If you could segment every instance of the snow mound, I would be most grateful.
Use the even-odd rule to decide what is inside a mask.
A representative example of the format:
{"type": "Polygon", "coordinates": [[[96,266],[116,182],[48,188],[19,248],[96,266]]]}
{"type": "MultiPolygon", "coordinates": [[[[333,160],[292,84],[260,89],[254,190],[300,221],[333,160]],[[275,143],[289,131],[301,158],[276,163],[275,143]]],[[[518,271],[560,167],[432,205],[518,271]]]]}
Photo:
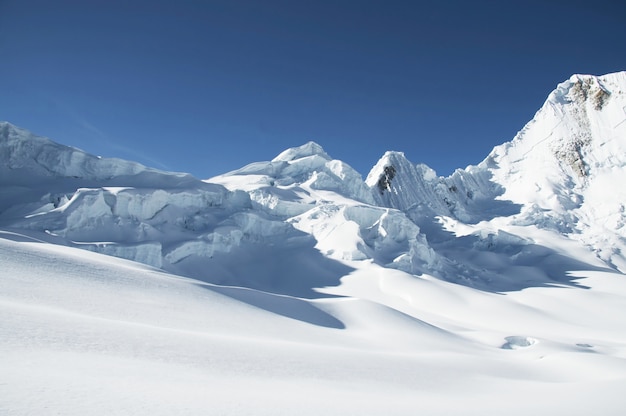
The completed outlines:
{"type": "MultiPolygon", "coordinates": [[[[256,162],[234,171],[210,179],[205,182],[218,183],[232,190],[237,189],[249,192],[253,200],[258,203],[260,207],[289,216],[298,215],[299,204],[315,203],[314,196],[319,191],[330,191],[354,200],[369,203],[374,203],[369,191],[363,182],[361,175],[348,165],[327,155],[319,145],[312,141],[304,145],[284,151],[271,161],[265,162],[256,162]]],[[[323,192],[318,196],[322,197],[323,192]]]]}
{"type": "Polygon", "coordinates": [[[288,149],[284,151],[274,158],[271,162],[279,162],[284,161],[288,162],[307,157],[318,156],[322,158],[327,160],[331,160],[330,156],[326,153],[320,145],[312,141],[298,147],[288,149]]]}
{"type": "Polygon", "coordinates": [[[501,348],[510,350],[521,349],[529,347],[535,345],[538,341],[534,338],[522,336],[509,336],[505,338],[505,342],[501,348]]]}
{"type": "Polygon", "coordinates": [[[290,220],[296,228],[314,236],[317,242],[316,248],[328,257],[340,260],[371,260],[386,267],[396,268],[411,273],[420,274],[427,270],[434,270],[439,258],[430,248],[419,228],[400,211],[364,205],[343,206],[332,204],[324,204],[290,220]]]}

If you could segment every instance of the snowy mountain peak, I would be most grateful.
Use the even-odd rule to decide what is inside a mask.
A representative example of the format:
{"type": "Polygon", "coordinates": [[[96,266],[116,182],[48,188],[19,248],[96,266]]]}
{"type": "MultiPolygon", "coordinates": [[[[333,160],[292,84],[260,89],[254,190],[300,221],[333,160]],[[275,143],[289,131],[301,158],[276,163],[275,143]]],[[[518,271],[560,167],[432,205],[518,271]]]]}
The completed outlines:
{"type": "Polygon", "coordinates": [[[290,148],[282,152],[272,160],[272,162],[291,161],[311,156],[319,156],[327,160],[331,160],[331,158],[324,150],[320,145],[312,141],[310,141],[305,144],[298,147],[290,148]]]}
{"type": "Polygon", "coordinates": [[[207,409],[222,414],[276,413],[276,402],[284,413],[337,414],[457,414],[584,414],[622,415],[626,367],[626,278],[626,97],[626,78],[624,73],[600,77],[575,76],[557,88],[531,122],[510,142],[496,147],[484,162],[439,178],[427,165],[413,164],[400,152],[386,152],[365,180],[347,164],[330,158],[316,142],[287,150],[272,161],[257,162],[204,182],[187,175],[156,171],[133,162],[99,158],[0,122],[0,315],[4,317],[0,329],[0,408],[7,414],[204,414],[207,409]],[[161,270],[93,253],[77,252],[78,248],[145,263],[161,270]]]}
{"type": "Polygon", "coordinates": [[[8,140],[9,130],[9,129],[13,128],[17,128],[15,126],[8,122],[4,121],[0,121],[0,140],[4,141],[8,140]]]}
{"type": "Polygon", "coordinates": [[[554,91],[549,96],[546,102],[547,106],[574,104],[592,110],[599,111],[603,109],[611,97],[611,91],[621,84],[623,85],[626,77],[626,72],[620,72],[601,76],[576,74],[571,76],[567,81],[560,83],[554,91]]]}
{"type": "Polygon", "coordinates": [[[527,225],[532,224],[573,236],[589,245],[601,259],[615,266],[623,260],[615,254],[625,248],[626,236],[624,209],[626,194],[622,187],[616,186],[626,178],[626,71],[602,76],[574,75],[568,80],[558,85],[541,108],[512,141],[496,147],[477,169],[491,172],[491,181],[500,185],[505,191],[499,198],[523,205],[521,213],[510,220],[516,224],[527,225]]]}
{"type": "MultiPolygon", "coordinates": [[[[411,163],[401,151],[387,151],[375,165],[365,181],[351,166],[332,158],[314,141],[284,151],[271,161],[255,162],[235,171],[204,181],[185,175],[156,171],[133,162],[99,158],[2,123],[0,129],[0,204],[0,225],[51,234],[68,244],[145,262],[174,272],[207,280],[300,294],[284,269],[299,275],[298,261],[286,260],[279,270],[274,267],[283,250],[293,254],[294,247],[323,264],[326,258],[342,261],[366,260],[415,274],[424,273],[452,281],[467,280],[470,284],[511,287],[492,263],[481,264],[482,252],[496,247],[498,262],[517,265],[506,253],[521,251],[528,242],[516,227],[530,225],[582,242],[610,267],[626,271],[626,264],[621,253],[626,252],[626,193],[619,185],[626,176],[626,72],[599,77],[575,76],[558,86],[530,123],[511,141],[495,148],[481,164],[458,170],[448,177],[440,177],[427,165],[411,163]],[[254,283],[239,264],[241,254],[268,271],[254,283]],[[463,240],[455,234],[455,228],[473,236],[463,240]]],[[[325,273],[316,271],[310,276],[317,284],[325,273]]]]}
{"type": "Polygon", "coordinates": [[[433,180],[437,177],[436,172],[429,167],[423,164],[414,165],[408,160],[403,152],[395,151],[387,151],[379,160],[369,173],[365,181],[370,188],[375,188],[382,193],[385,191],[391,191],[391,183],[396,176],[401,177],[403,173],[413,174],[415,170],[419,171],[419,175],[423,175],[425,180],[433,180]]]}
{"type": "MultiPolygon", "coordinates": [[[[493,167],[499,183],[509,182],[509,189],[524,187],[531,193],[537,195],[536,189],[558,192],[562,188],[580,188],[588,186],[590,177],[597,171],[626,164],[626,144],[624,140],[626,113],[626,71],[599,77],[588,75],[574,75],[568,80],[558,85],[535,116],[516,136],[511,142],[496,147],[482,165],[493,167]]],[[[532,201],[532,195],[525,195],[522,199],[532,201]]],[[[521,198],[508,192],[513,199],[521,198]]]]}
{"type": "MultiPolygon", "coordinates": [[[[324,192],[329,191],[362,202],[374,203],[371,195],[360,174],[344,162],[332,159],[319,144],[311,141],[301,146],[288,149],[284,151],[271,161],[255,162],[234,171],[206,180],[209,182],[221,184],[232,190],[238,189],[250,192],[254,200],[266,209],[271,205],[271,210],[274,216],[283,209],[292,214],[308,209],[305,205],[294,204],[286,198],[275,198],[277,192],[284,196],[286,188],[292,191],[299,189],[298,193],[324,192]]],[[[310,200],[311,196],[304,199],[310,200]]]]}

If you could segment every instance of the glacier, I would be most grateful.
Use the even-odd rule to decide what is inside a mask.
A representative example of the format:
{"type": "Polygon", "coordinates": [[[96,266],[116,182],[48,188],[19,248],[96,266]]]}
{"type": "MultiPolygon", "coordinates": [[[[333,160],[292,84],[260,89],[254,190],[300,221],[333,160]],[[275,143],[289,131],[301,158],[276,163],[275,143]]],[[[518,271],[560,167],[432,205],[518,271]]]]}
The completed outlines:
{"type": "MultiPolygon", "coordinates": [[[[249,414],[255,406],[230,407],[241,393],[220,385],[225,380],[264,392],[254,402],[269,409],[285,388],[291,395],[283,409],[302,412],[299,404],[307,400],[290,382],[338,400],[334,415],[352,410],[377,414],[412,414],[418,399],[430,414],[436,414],[451,380],[461,380],[450,389],[462,399],[458,406],[444,405],[439,413],[466,411],[475,398],[501,394],[503,402],[482,403],[475,411],[503,411],[520,415],[547,409],[557,413],[598,410],[599,401],[581,402],[586,391],[604,399],[604,414],[618,414],[624,403],[620,393],[626,378],[626,329],[622,317],[626,300],[626,193],[620,183],[626,178],[626,71],[602,76],[576,75],[558,85],[535,115],[511,141],[495,147],[483,161],[443,177],[425,164],[414,164],[400,151],[387,151],[364,178],[345,162],[334,159],[315,141],[288,149],[268,161],[260,161],[203,181],[185,173],[167,172],[119,159],[103,158],[57,143],[6,122],[0,122],[0,249],[2,290],[0,294],[2,367],[10,369],[0,386],[0,407],[22,415],[42,410],[24,405],[23,390],[9,385],[45,390],[38,381],[24,380],[15,364],[31,357],[45,370],[39,379],[77,390],[80,368],[71,365],[72,355],[94,374],[107,373],[97,361],[109,362],[113,379],[131,365],[140,384],[171,371],[178,382],[160,384],[154,388],[177,391],[173,407],[159,400],[163,415],[175,410],[190,390],[190,415],[210,406],[197,388],[182,381],[195,365],[195,378],[217,389],[211,400],[220,414],[249,414]],[[548,403],[544,409],[501,387],[503,377],[548,403]],[[206,362],[202,350],[227,358],[224,364],[206,362]],[[581,398],[562,404],[571,386],[581,398]],[[392,397],[396,401],[384,407],[377,401],[392,397]],[[64,368],[72,368],[71,377],[61,377],[64,368]],[[59,360],[46,363],[47,354],[59,360]],[[255,350],[268,362],[260,363],[255,350]],[[75,329],[78,341],[68,335],[75,329]]],[[[105,402],[114,397],[137,414],[160,414],[156,406],[137,408],[131,397],[147,397],[107,387],[99,405],[115,413],[105,402]]],[[[82,406],[70,409],[49,394],[44,398],[63,414],[91,413],[82,406]]],[[[311,404],[309,414],[329,413],[322,402],[311,404]]],[[[84,380],[93,395],[96,385],[84,380]]]]}
{"type": "MultiPolygon", "coordinates": [[[[265,280],[274,280],[276,258],[285,250],[311,250],[327,260],[370,260],[385,267],[396,268],[417,275],[425,274],[489,290],[507,290],[497,269],[474,261],[486,249],[501,262],[541,244],[511,231],[510,226],[532,226],[557,232],[583,244],[608,268],[625,272],[624,191],[611,185],[624,176],[626,147],[624,72],[600,77],[576,75],[558,86],[535,116],[511,142],[495,147],[485,160],[442,178],[426,165],[410,163],[402,152],[390,151],[381,157],[365,179],[346,163],[333,159],[314,141],[285,151],[268,162],[255,162],[240,169],[203,181],[186,174],[164,172],[123,160],[101,158],[55,143],[4,122],[0,127],[2,170],[1,226],[47,234],[62,243],[145,263],[171,272],[216,283],[265,287],[233,269],[242,253],[265,253],[253,256],[260,269],[274,270],[265,280]],[[454,228],[482,223],[481,231],[457,238],[454,228]]],[[[540,284],[568,281],[560,271],[540,284]]],[[[270,289],[279,292],[290,285],[281,280],[270,289]]]]}

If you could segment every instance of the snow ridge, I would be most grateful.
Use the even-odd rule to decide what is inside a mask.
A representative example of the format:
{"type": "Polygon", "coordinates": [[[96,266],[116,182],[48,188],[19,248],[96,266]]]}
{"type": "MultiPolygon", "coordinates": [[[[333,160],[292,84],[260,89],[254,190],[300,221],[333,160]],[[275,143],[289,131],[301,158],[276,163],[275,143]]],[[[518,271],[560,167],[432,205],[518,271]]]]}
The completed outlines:
{"type": "Polygon", "coordinates": [[[614,186],[626,177],[626,71],[603,76],[577,75],[558,85],[532,120],[509,142],[496,147],[480,164],[456,171],[449,178],[437,177],[427,166],[410,164],[400,152],[387,152],[372,169],[366,181],[379,205],[403,210],[415,222],[423,226],[436,217],[447,217],[468,224],[494,220],[511,225],[533,226],[553,230],[582,242],[607,264],[623,272],[626,235],[623,201],[626,197],[621,188],[614,186]]]}
{"type": "Polygon", "coordinates": [[[625,192],[613,186],[626,176],[626,72],[599,77],[576,75],[558,86],[535,116],[511,142],[495,147],[483,162],[441,178],[426,165],[410,163],[401,152],[387,151],[365,179],[344,162],[333,159],[314,141],[284,151],[270,161],[258,162],[202,182],[186,174],[163,172],[133,162],[100,158],[37,136],[6,123],[0,124],[1,191],[0,226],[42,233],[57,242],[135,260],[170,271],[216,283],[236,284],[267,290],[310,295],[310,289],[321,282],[336,284],[335,265],[364,260],[417,275],[424,274],[485,289],[523,287],[525,283],[514,283],[501,273],[500,264],[515,266],[520,256],[536,252],[537,243],[518,228],[531,226],[554,232],[581,243],[608,267],[626,272],[625,192]],[[297,256],[316,259],[323,269],[298,279],[297,256]],[[239,264],[242,256],[269,271],[252,279],[239,264]],[[480,260],[488,250],[492,261],[480,260]],[[284,252],[300,254],[284,259],[284,252]]]}
{"type": "Polygon", "coordinates": [[[576,414],[622,415],[626,366],[626,287],[624,181],[626,177],[626,72],[599,77],[576,75],[558,86],[532,120],[508,143],[495,147],[483,162],[441,178],[426,165],[410,163],[401,152],[386,152],[365,178],[312,142],[282,152],[276,157],[203,181],[186,174],[165,172],[117,159],[102,159],[32,134],[7,123],[0,123],[0,378],[0,414],[204,414],[208,410],[221,414],[347,414],[576,414]]]}

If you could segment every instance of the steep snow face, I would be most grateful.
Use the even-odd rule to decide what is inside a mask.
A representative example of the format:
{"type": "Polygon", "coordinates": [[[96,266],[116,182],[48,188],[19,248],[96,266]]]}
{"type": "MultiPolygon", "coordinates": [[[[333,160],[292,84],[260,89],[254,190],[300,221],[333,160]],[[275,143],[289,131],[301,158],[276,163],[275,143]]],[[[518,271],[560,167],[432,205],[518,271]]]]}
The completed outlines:
{"type": "Polygon", "coordinates": [[[435,171],[423,164],[414,165],[400,152],[386,152],[369,173],[366,181],[378,205],[396,208],[405,212],[419,225],[430,221],[436,216],[450,216],[466,222],[475,223],[495,214],[499,204],[492,201],[503,191],[500,186],[490,181],[491,174],[483,169],[470,168],[468,171],[458,170],[448,178],[438,177],[435,171]]]}
{"type": "Polygon", "coordinates": [[[347,164],[333,159],[314,141],[285,151],[270,161],[252,163],[240,169],[202,182],[186,174],[164,172],[116,159],[102,159],[30,134],[7,123],[0,124],[0,226],[37,234],[38,238],[135,260],[179,274],[218,284],[237,285],[297,296],[314,296],[316,288],[339,285],[342,278],[363,263],[372,263],[417,275],[427,275],[487,290],[510,291],[532,286],[563,284],[575,286],[573,272],[607,267],[626,272],[626,225],[625,211],[626,191],[618,186],[626,175],[626,72],[602,77],[576,76],[558,86],[530,123],[511,142],[495,148],[483,162],[441,178],[426,165],[414,165],[400,152],[386,152],[365,180],[347,164]],[[551,232],[596,254],[593,261],[579,253],[545,245],[551,232]]]}
{"type": "Polygon", "coordinates": [[[524,205],[522,213],[513,220],[515,224],[534,224],[569,234],[587,244],[606,262],[625,272],[623,259],[619,252],[626,248],[626,234],[624,210],[626,192],[621,184],[626,176],[626,71],[599,77],[575,75],[557,87],[534,117],[511,142],[496,147],[479,167],[490,170],[494,181],[506,189],[501,198],[524,205]]]}
{"type": "Polygon", "coordinates": [[[482,164],[494,173],[494,181],[507,186],[503,198],[526,204],[535,204],[542,209],[546,209],[560,213],[581,206],[581,192],[591,184],[598,175],[602,175],[611,170],[623,168],[626,163],[626,72],[599,77],[575,75],[557,87],[534,117],[516,136],[512,141],[496,147],[482,164]]]}
{"type": "Polygon", "coordinates": [[[411,164],[400,152],[387,152],[370,172],[366,181],[379,205],[401,209],[423,228],[436,217],[448,217],[469,224],[498,219],[501,224],[536,226],[553,230],[582,241],[610,266],[626,272],[626,264],[622,253],[626,252],[626,221],[624,204],[626,191],[619,185],[626,176],[626,71],[603,76],[575,75],[555,89],[533,119],[509,142],[494,148],[488,157],[478,165],[458,170],[447,178],[439,177],[427,166],[411,164]]]}
{"type": "Polygon", "coordinates": [[[372,189],[378,203],[406,211],[419,206],[426,211],[445,211],[447,207],[438,200],[435,190],[438,180],[436,173],[425,165],[414,165],[408,161],[403,152],[387,151],[369,173],[365,182],[372,189]]]}

